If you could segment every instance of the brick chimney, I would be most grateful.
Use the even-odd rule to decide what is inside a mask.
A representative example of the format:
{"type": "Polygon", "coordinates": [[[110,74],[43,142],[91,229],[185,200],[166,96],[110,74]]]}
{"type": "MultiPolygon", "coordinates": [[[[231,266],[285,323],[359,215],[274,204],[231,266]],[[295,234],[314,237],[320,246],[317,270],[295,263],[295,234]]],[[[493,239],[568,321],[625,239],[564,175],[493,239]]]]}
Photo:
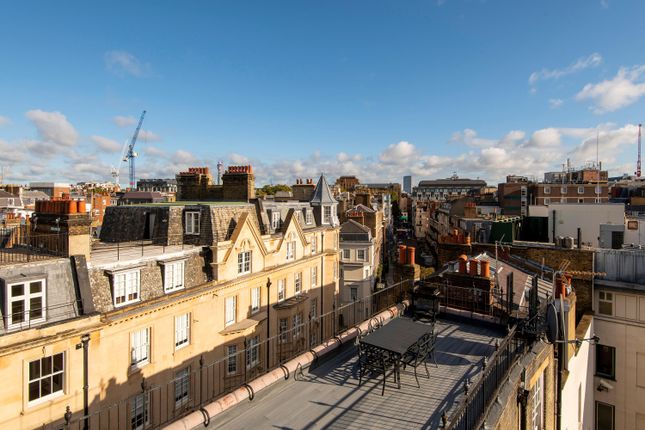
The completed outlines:
{"type": "Polygon", "coordinates": [[[86,211],[86,203],[84,199],[76,200],[68,199],[57,199],[46,201],[36,201],[35,211],[31,219],[32,233],[37,246],[47,249],[56,254],[67,257],[74,255],[84,255],[88,260],[90,255],[90,235],[91,217],[86,211]]]}

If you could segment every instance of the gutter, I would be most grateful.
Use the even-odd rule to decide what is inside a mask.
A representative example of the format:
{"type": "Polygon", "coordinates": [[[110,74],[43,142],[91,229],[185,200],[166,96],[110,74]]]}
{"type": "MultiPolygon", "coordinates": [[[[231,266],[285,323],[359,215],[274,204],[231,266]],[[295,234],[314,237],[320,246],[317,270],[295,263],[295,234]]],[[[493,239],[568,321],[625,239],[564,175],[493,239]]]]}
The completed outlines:
{"type": "Polygon", "coordinates": [[[296,357],[270,372],[251,381],[228,394],[217,399],[184,417],[164,427],[165,430],[191,430],[202,426],[207,427],[211,420],[223,412],[247,399],[251,401],[259,391],[281,380],[288,380],[291,375],[295,375],[298,368],[308,367],[314,360],[339,348],[344,344],[357,337],[359,333],[367,330],[371,320],[375,318],[386,321],[401,315],[409,305],[409,301],[405,300],[403,302],[387,309],[358,325],[347,330],[306,352],[296,357]]]}

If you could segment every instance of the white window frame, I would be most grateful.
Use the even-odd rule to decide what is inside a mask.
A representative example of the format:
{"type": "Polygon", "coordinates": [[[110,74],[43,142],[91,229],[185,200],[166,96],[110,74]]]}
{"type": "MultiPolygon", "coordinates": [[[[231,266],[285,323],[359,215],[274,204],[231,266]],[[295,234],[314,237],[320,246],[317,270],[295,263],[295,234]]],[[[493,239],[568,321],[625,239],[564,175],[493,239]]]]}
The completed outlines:
{"type": "Polygon", "coordinates": [[[367,253],[365,249],[357,249],[356,252],[356,257],[357,261],[366,261],[366,259],[367,253]],[[362,257],[361,255],[362,252],[362,257]]]}
{"type": "Polygon", "coordinates": [[[294,295],[298,295],[302,293],[302,272],[298,272],[294,274],[294,295]]]}
{"type": "Polygon", "coordinates": [[[305,212],[305,222],[308,226],[309,225],[313,223],[313,213],[311,209],[307,209],[305,212]]]}
{"type": "Polygon", "coordinates": [[[133,303],[140,302],[140,272],[139,268],[134,270],[130,270],[118,272],[113,274],[113,299],[114,307],[121,307],[133,303]],[[118,298],[122,298],[121,302],[118,298]]]}
{"type": "Polygon", "coordinates": [[[600,315],[613,316],[614,304],[614,292],[600,291],[598,293],[598,314],[600,315]],[[611,313],[601,312],[600,307],[601,304],[609,304],[611,307],[611,313]]]}
{"type": "Polygon", "coordinates": [[[271,226],[273,230],[277,230],[280,228],[281,220],[281,215],[279,211],[272,211],[271,214],[271,226]]]}
{"type": "Polygon", "coordinates": [[[225,298],[225,327],[233,324],[236,322],[237,308],[237,296],[230,296],[225,298]]]}
{"type": "Polygon", "coordinates": [[[312,236],[311,243],[311,253],[312,255],[317,253],[317,237],[315,234],[312,236]]]}
{"type": "Polygon", "coordinates": [[[584,194],[585,192],[585,187],[583,186],[578,186],[578,194],[584,194]]]}
{"type": "Polygon", "coordinates": [[[279,333],[279,343],[285,343],[288,341],[289,333],[289,322],[288,318],[280,318],[278,322],[279,333]]]}
{"type": "Polygon", "coordinates": [[[313,266],[312,268],[311,266],[311,288],[316,288],[318,284],[318,273],[317,266],[313,266]]]}
{"type": "Polygon", "coordinates": [[[184,289],[185,261],[181,261],[169,262],[164,264],[164,292],[168,293],[184,289]]]}
{"type": "Polygon", "coordinates": [[[175,350],[178,350],[187,346],[190,344],[190,331],[191,313],[186,313],[181,315],[175,316],[175,350]]]}
{"type": "Polygon", "coordinates": [[[544,371],[542,371],[540,375],[536,380],[531,393],[532,401],[532,409],[531,413],[532,423],[532,430],[542,430],[544,426],[544,371]]]}
{"type": "Polygon", "coordinates": [[[351,253],[350,249],[343,249],[342,251],[343,253],[342,258],[345,260],[349,260],[351,257],[351,253]]]}
{"type": "Polygon", "coordinates": [[[296,251],[296,241],[288,241],[286,244],[286,260],[291,260],[295,259],[296,251]]]}
{"type": "Polygon", "coordinates": [[[140,393],[130,398],[130,421],[132,430],[143,430],[150,426],[150,392],[143,393],[140,393]],[[142,417],[142,421],[139,421],[137,413],[140,411],[142,417]]]}
{"type": "Polygon", "coordinates": [[[175,408],[178,409],[189,403],[190,399],[190,367],[187,367],[176,372],[174,381],[175,387],[175,408]]]}
{"type": "Polygon", "coordinates": [[[145,328],[130,333],[130,364],[131,368],[139,368],[144,366],[150,362],[151,343],[150,328],[145,328]]]}
{"type": "Polygon", "coordinates": [[[246,359],[246,365],[247,369],[253,368],[259,365],[259,356],[260,358],[259,349],[259,336],[256,336],[249,339],[247,344],[246,359]]]}
{"type": "Polygon", "coordinates": [[[252,251],[242,251],[238,253],[238,274],[247,274],[251,273],[252,269],[252,251]]]}
{"type": "Polygon", "coordinates": [[[50,400],[64,394],[65,390],[66,377],[65,373],[66,365],[66,356],[65,352],[59,352],[33,360],[30,360],[27,364],[27,404],[30,406],[50,400]],[[41,393],[42,387],[42,381],[49,381],[49,386],[52,391],[54,386],[53,379],[60,374],[61,381],[59,390],[50,392],[50,393],[40,397],[40,395],[32,400],[29,399],[30,385],[37,384],[39,388],[39,394],[41,393]],[[54,365],[54,357],[59,355],[62,355],[62,365],[60,369],[55,370],[54,365]],[[43,360],[50,360],[49,369],[50,367],[51,372],[45,375],[41,374],[44,369],[43,360]],[[31,375],[31,364],[37,362],[38,362],[38,375],[31,375]]]}
{"type": "Polygon", "coordinates": [[[200,235],[200,215],[201,215],[199,211],[185,211],[185,235],[200,235]]]}
{"type": "Polygon", "coordinates": [[[302,313],[297,313],[293,315],[293,338],[297,338],[301,337],[303,330],[303,317],[302,313]]]}
{"type": "Polygon", "coordinates": [[[286,298],[286,283],[285,279],[281,279],[279,280],[278,281],[278,296],[277,301],[280,302],[284,301],[286,298]]]}
{"type": "Polygon", "coordinates": [[[238,373],[237,358],[237,345],[233,344],[234,345],[226,345],[227,358],[226,373],[228,375],[234,375],[238,373]]]}
{"type": "Polygon", "coordinates": [[[6,310],[8,329],[14,329],[32,325],[33,324],[46,321],[46,280],[43,278],[20,282],[16,282],[6,285],[6,310]],[[37,299],[40,298],[41,302],[40,310],[41,315],[36,318],[32,318],[32,311],[31,307],[33,299],[37,299]],[[12,304],[22,302],[22,321],[15,322],[15,315],[12,304]],[[23,290],[21,295],[13,295],[12,287],[22,285],[23,290]],[[40,292],[31,293],[32,284],[36,284],[40,282],[40,292]]]}
{"type": "Polygon", "coordinates": [[[261,305],[261,288],[259,287],[253,287],[251,290],[251,313],[254,314],[258,312],[259,312],[261,305]]]}
{"type": "Polygon", "coordinates": [[[545,197],[544,200],[544,205],[549,205],[551,202],[549,197],[545,197]]]}
{"type": "Polygon", "coordinates": [[[561,186],[560,193],[562,194],[566,194],[568,193],[568,189],[567,186],[561,186]]]}
{"type": "Polygon", "coordinates": [[[322,213],[323,211],[322,220],[322,224],[331,224],[332,214],[332,207],[330,206],[323,206],[323,208],[322,213]]]}
{"type": "Polygon", "coordinates": [[[551,190],[550,186],[545,186],[544,189],[544,194],[551,194],[551,190]]]}

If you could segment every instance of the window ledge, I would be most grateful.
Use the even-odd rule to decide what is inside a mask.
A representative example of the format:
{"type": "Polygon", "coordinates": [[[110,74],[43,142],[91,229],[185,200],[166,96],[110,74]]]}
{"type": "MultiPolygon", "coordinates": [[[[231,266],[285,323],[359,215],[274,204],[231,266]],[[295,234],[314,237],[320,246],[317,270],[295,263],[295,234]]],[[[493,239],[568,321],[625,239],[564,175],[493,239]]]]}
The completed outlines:
{"type": "Polygon", "coordinates": [[[232,324],[228,326],[223,330],[218,333],[224,335],[228,335],[242,332],[256,326],[261,322],[267,318],[267,312],[259,312],[248,318],[238,322],[232,324]]]}

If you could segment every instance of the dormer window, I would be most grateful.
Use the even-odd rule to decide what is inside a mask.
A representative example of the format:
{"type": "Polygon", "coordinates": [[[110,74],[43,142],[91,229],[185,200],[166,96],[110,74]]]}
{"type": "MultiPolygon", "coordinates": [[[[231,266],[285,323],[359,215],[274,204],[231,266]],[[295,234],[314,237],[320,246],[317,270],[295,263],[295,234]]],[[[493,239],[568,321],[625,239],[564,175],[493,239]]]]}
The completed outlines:
{"type": "Polygon", "coordinates": [[[185,234],[190,235],[199,235],[200,231],[200,212],[196,211],[186,211],[185,214],[185,234]]]}
{"type": "Polygon", "coordinates": [[[7,318],[7,329],[13,329],[20,328],[31,324],[45,321],[45,302],[46,298],[45,293],[45,287],[46,283],[45,279],[31,280],[33,281],[7,284],[6,288],[7,306],[6,312],[7,318]]]}
{"type": "Polygon", "coordinates": [[[311,225],[313,222],[313,213],[311,209],[307,209],[305,213],[305,221],[306,225],[311,225]]]}
{"type": "Polygon", "coordinates": [[[271,227],[274,231],[279,229],[280,227],[281,221],[280,212],[278,211],[272,211],[271,216],[271,227]]]}
{"type": "Polygon", "coordinates": [[[323,216],[322,223],[325,224],[331,224],[331,206],[324,206],[323,209],[323,216]]]}
{"type": "Polygon", "coordinates": [[[113,298],[115,307],[119,307],[140,301],[140,270],[132,270],[116,273],[113,274],[113,298]]]}

